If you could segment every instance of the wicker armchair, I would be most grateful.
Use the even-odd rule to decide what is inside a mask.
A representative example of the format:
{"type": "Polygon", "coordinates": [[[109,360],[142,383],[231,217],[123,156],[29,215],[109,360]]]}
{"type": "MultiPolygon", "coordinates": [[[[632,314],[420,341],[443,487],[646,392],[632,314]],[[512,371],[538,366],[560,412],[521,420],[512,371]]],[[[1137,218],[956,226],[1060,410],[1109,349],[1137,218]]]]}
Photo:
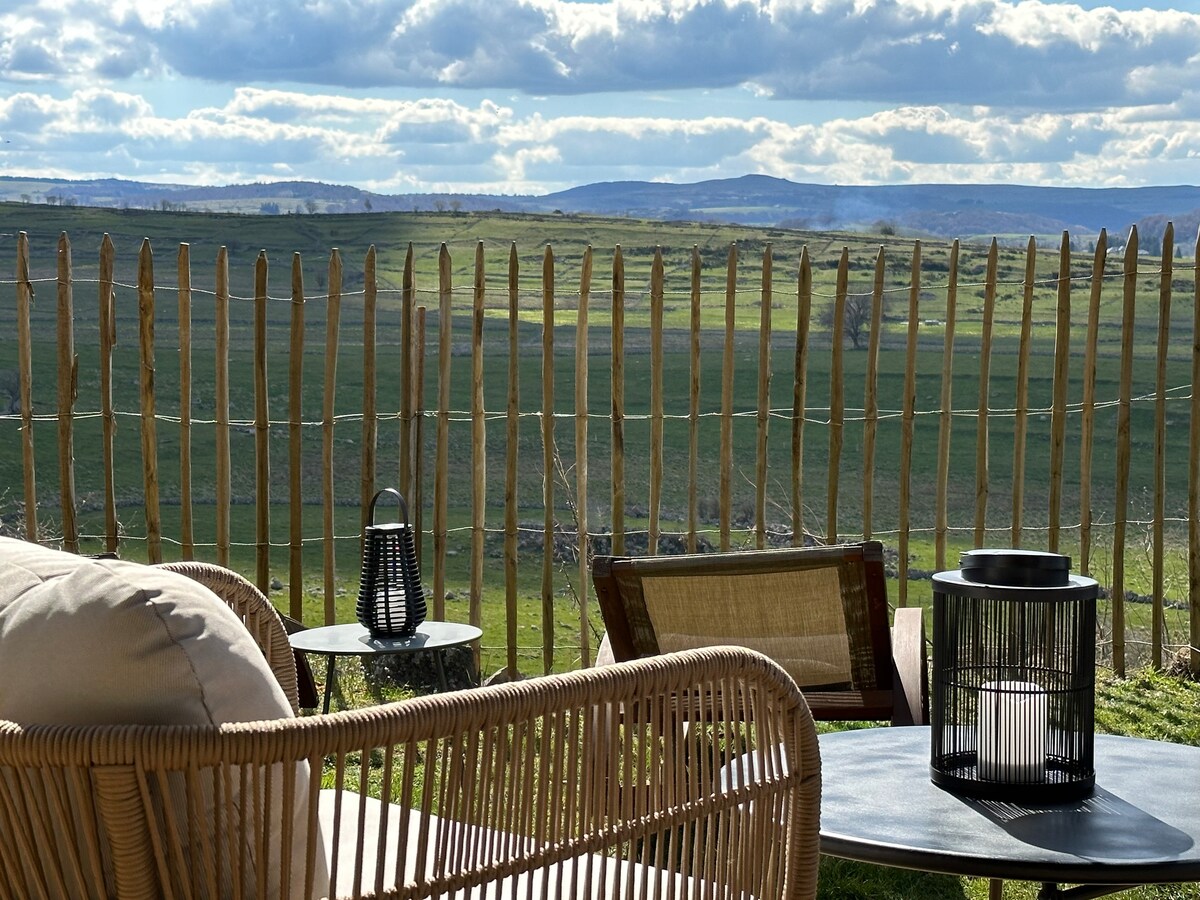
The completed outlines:
{"type": "Polygon", "coordinates": [[[882,544],[870,541],[854,544],[788,549],[648,557],[596,557],[592,576],[607,630],[601,646],[600,662],[631,660],[684,649],[729,644],[751,647],[775,660],[796,680],[817,720],[882,720],[897,724],[924,724],[927,720],[927,671],[921,609],[896,609],[894,628],[890,628],[882,544]]]}
{"type": "MultiPolygon", "coordinates": [[[[0,896],[65,898],[442,896],[462,891],[464,897],[813,897],[817,878],[820,765],[815,730],[806,703],[787,674],[764,656],[738,648],[718,648],[328,715],[212,725],[45,725],[0,721],[0,896]],[[733,760],[733,776],[719,772],[723,760],[733,760]],[[684,721],[692,723],[687,740],[677,739],[684,721]]],[[[264,615],[260,646],[277,644],[276,622],[264,615]]]]}

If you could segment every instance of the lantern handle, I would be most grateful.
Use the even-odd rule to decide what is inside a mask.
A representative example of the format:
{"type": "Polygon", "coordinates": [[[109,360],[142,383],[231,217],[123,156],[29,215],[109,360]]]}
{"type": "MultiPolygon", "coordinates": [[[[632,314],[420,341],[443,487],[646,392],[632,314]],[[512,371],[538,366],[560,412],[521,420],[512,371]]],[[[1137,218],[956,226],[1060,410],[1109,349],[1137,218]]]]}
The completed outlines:
{"type": "Polygon", "coordinates": [[[380,497],[386,493],[393,494],[399,503],[401,515],[401,524],[408,525],[407,505],[401,493],[395,488],[389,487],[379,490],[370,501],[368,513],[368,524],[375,525],[374,512],[376,503],[380,497]]]}

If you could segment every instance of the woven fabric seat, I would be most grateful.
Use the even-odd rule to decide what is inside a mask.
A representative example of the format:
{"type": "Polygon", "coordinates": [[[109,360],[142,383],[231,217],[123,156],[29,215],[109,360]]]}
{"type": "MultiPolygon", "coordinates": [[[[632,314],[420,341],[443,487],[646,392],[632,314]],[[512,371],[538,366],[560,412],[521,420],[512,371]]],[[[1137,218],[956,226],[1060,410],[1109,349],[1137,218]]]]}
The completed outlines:
{"type": "Polygon", "coordinates": [[[923,724],[927,717],[927,681],[921,611],[917,608],[896,610],[894,630],[890,628],[882,544],[870,541],[854,544],[787,549],[647,557],[597,557],[593,563],[593,579],[606,630],[598,661],[626,661],[679,650],[725,645],[745,646],[763,653],[781,665],[801,688],[817,720],[880,720],[898,724],[923,724]]]}

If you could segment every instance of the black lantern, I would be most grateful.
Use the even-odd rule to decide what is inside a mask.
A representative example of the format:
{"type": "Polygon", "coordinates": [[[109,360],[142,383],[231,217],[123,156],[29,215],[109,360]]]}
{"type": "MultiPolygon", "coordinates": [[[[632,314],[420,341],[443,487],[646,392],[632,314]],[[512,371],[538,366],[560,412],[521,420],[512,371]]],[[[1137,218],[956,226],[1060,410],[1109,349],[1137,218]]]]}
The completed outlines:
{"type": "Polygon", "coordinates": [[[1098,591],[1095,580],[1070,574],[1070,558],[1054,553],[1014,550],[974,550],[962,554],[960,570],[933,575],[933,619],[931,731],[931,775],[933,783],[964,796],[1020,802],[1066,802],[1091,795],[1094,785],[1095,603],[1098,591]]]}
{"type": "Polygon", "coordinates": [[[419,572],[413,532],[407,521],[407,509],[403,496],[395,488],[384,488],[371,499],[364,535],[360,588],[356,611],[358,621],[376,637],[405,637],[413,634],[426,617],[426,605],[419,572]],[[401,522],[374,524],[375,503],[385,493],[394,495],[399,503],[401,522]]]}

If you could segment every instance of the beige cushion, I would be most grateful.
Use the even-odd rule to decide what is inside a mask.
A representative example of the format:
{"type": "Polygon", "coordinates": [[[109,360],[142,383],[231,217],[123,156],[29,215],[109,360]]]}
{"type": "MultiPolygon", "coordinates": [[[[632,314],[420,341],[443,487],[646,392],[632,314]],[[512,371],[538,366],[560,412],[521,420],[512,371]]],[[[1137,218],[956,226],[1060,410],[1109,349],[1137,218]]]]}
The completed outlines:
{"type": "MultiPolygon", "coordinates": [[[[290,705],[254,639],[230,607],[208,589],[183,575],[126,561],[92,560],[12,539],[0,538],[0,718],[28,724],[211,724],[292,718],[290,705]]],[[[297,773],[298,808],[307,806],[307,767],[297,773]]],[[[270,836],[277,846],[281,839],[277,820],[270,836]]],[[[280,872],[272,872],[269,880],[277,887],[280,872]]]]}
{"type": "Polygon", "coordinates": [[[230,608],[207,589],[184,576],[125,561],[90,560],[43,548],[12,550],[11,545],[26,543],[5,539],[0,554],[0,717],[20,722],[47,724],[210,724],[291,717],[291,708],[254,640],[230,608]]]}

